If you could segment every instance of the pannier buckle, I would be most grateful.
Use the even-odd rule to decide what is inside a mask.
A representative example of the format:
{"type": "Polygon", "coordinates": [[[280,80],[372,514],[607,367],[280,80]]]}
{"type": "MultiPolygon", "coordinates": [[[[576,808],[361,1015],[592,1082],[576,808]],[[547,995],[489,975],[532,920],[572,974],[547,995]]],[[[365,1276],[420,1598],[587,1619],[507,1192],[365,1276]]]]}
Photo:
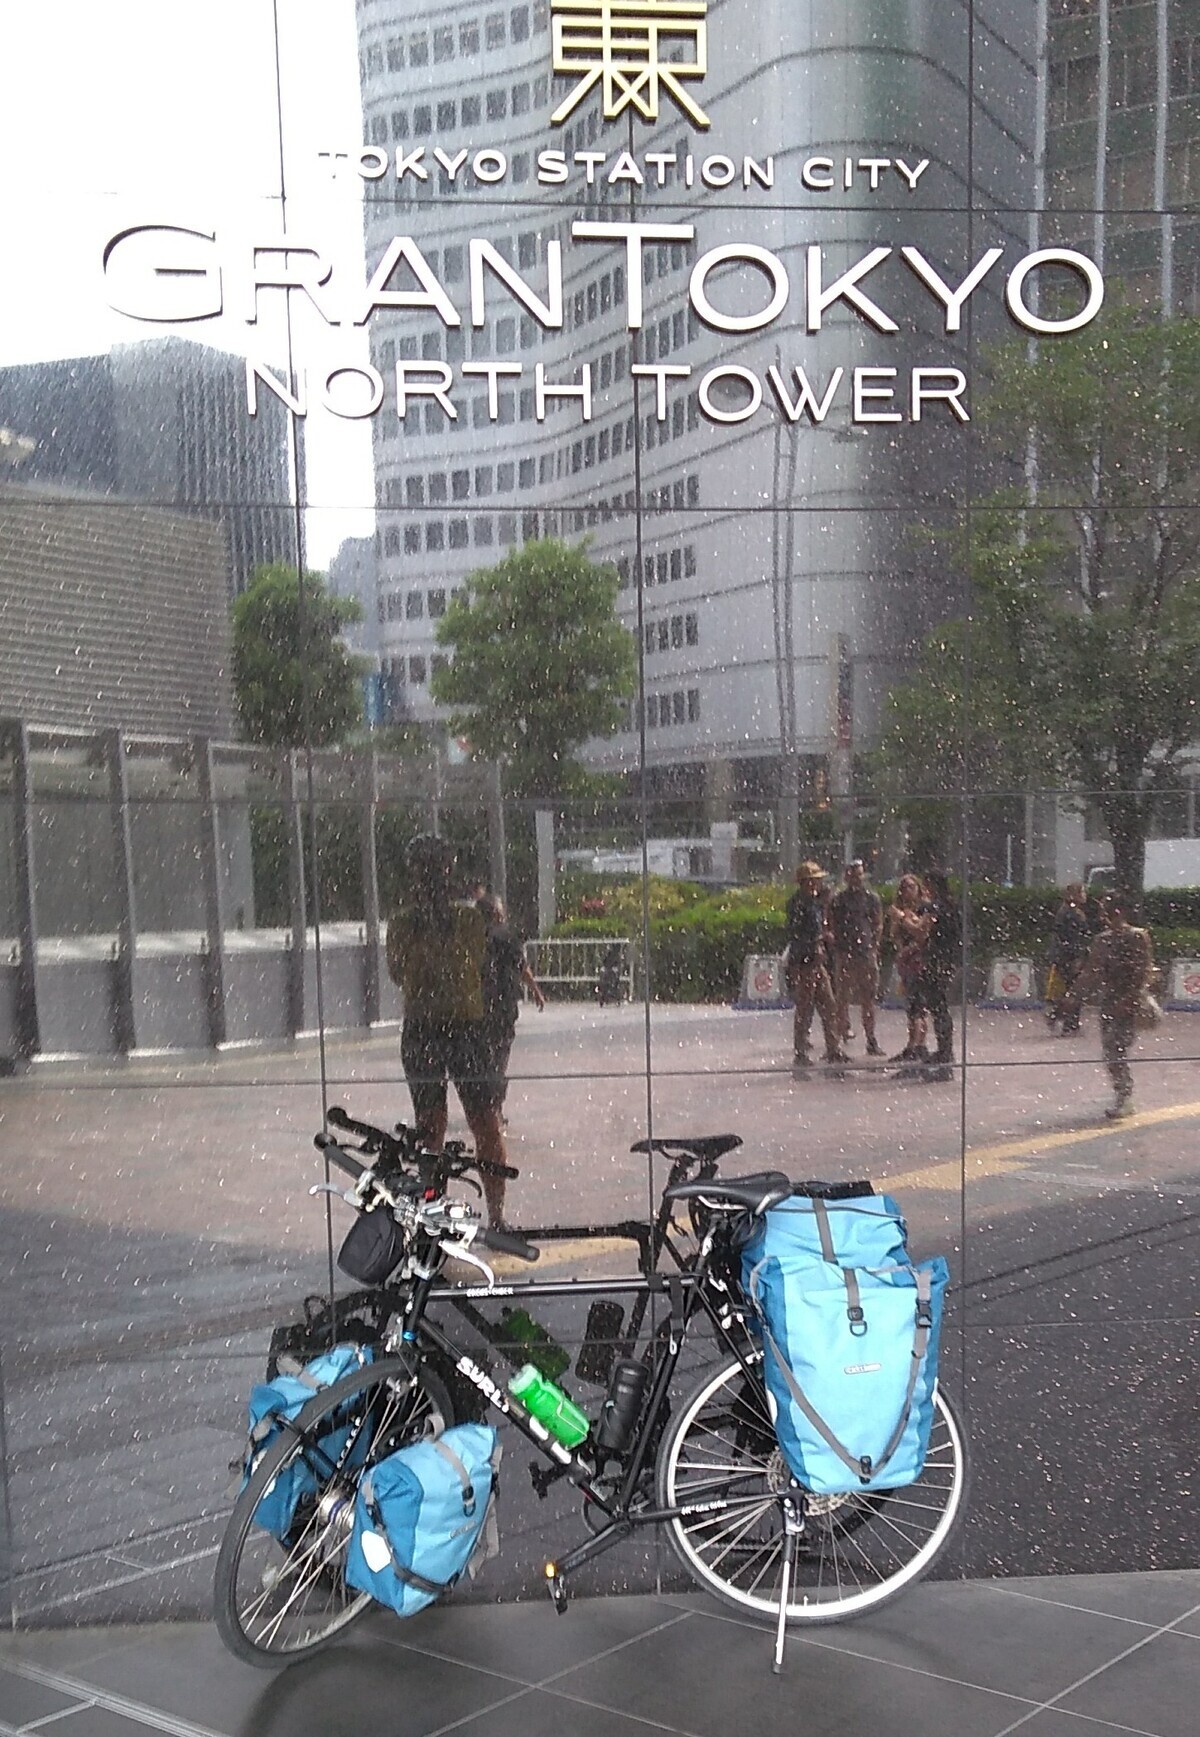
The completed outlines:
{"type": "Polygon", "coordinates": [[[864,1336],[868,1329],[866,1324],[862,1307],[858,1305],[849,1306],[847,1311],[851,1335],[857,1337],[864,1336]]]}

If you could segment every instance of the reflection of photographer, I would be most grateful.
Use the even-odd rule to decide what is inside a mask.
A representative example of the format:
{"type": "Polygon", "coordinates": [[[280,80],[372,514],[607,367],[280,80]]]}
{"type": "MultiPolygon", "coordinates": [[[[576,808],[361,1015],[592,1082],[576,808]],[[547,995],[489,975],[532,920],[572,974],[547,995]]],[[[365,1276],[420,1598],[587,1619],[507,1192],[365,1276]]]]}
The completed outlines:
{"type": "MultiPolygon", "coordinates": [[[[431,835],[416,839],[408,852],[408,890],[387,926],[388,971],[403,990],[404,1002],[401,1054],[417,1127],[427,1147],[436,1152],[444,1148],[448,1118],[447,1081],[453,1081],[480,1158],[494,1165],[506,1165],[499,1096],[489,1054],[484,1016],[483,971],[488,925],[477,906],[452,898],[454,851],[444,840],[431,835]]],[[[503,1223],[504,1179],[485,1170],[482,1176],[490,1223],[497,1228],[503,1223]]]]}

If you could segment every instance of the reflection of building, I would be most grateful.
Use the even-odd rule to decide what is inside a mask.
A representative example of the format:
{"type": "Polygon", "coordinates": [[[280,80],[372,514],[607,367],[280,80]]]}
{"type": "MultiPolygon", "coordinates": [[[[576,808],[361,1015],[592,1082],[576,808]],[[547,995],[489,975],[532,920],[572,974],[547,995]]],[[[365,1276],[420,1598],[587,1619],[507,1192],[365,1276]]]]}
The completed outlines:
{"type": "Polygon", "coordinates": [[[228,739],[234,734],[225,556],[218,529],[181,513],[108,497],[0,482],[0,712],[36,724],[90,730],[112,726],[143,734],[205,734],[228,739]]]}
{"type": "MultiPolygon", "coordinates": [[[[384,0],[358,13],[366,141],[381,152],[504,150],[508,172],[503,186],[459,185],[453,197],[439,169],[424,184],[382,175],[367,186],[367,266],[374,271],[394,234],[412,234],[455,305],[468,306],[467,240],[482,235],[544,296],[548,245],[563,245],[565,323],[548,333],[511,297],[491,296],[485,325],[447,329],[430,310],[373,316],[370,341],[389,394],[375,428],[383,657],[415,717],[430,717],[435,625],[464,574],[531,536],[584,533],[623,573],[623,617],[634,626],[641,584],[646,752],[652,791],[705,796],[718,813],[734,802],[772,804],[783,764],[803,791],[831,773],[841,786],[876,725],[881,698],[921,637],[954,603],[938,546],[917,547],[911,525],[960,504],[966,441],[948,418],[867,431],[851,427],[843,398],[822,427],[786,424],[778,410],[718,428],[700,413],[695,382],[716,361],[745,365],[760,377],[777,360],[826,379],[835,367],[884,364],[905,381],[913,364],[965,366],[963,339],[940,334],[936,311],[899,266],[886,291],[902,332],[886,337],[838,314],[815,339],[804,328],[802,294],[767,332],[742,336],[713,332],[689,308],[689,271],[700,253],[735,239],[771,248],[802,286],[809,243],[823,244],[831,278],[878,242],[919,245],[956,282],[967,272],[970,50],[967,14],[952,0],[916,0],[906,8],[837,7],[837,27],[799,6],[772,8],[765,36],[760,0],[711,0],[707,79],[687,86],[713,123],[701,134],[665,97],[658,127],[634,126],[634,154],[671,153],[679,172],[665,187],[591,181],[575,153],[599,152],[610,166],[629,140],[625,127],[602,122],[599,87],[556,129],[549,116],[569,86],[552,79],[547,4],[461,9],[450,22],[427,0],[384,0]],[[812,151],[931,161],[920,195],[804,192],[799,167],[812,151]],[[648,246],[643,263],[644,329],[627,330],[624,251],[572,241],[572,220],[626,221],[632,212],[646,221],[696,224],[693,244],[648,246]],[[445,363],[461,386],[457,422],[429,404],[397,421],[393,378],[396,361],[445,363]],[[683,161],[691,152],[775,162],[774,188],[716,194],[683,184],[683,161]],[[591,365],[595,414],[585,423],[575,402],[535,420],[534,363],[565,384],[591,365]],[[648,381],[634,410],[631,366],[637,361],[693,368],[660,420],[648,381]],[[520,379],[498,378],[494,419],[484,378],[461,379],[464,364],[526,364],[520,379]],[[537,153],[560,149],[572,167],[566,188],[537,184],[537,153]],[[635,531],[635,461],[643,506],[640,543],[635,531]]],[[[713,288],[729,310],[762,307],[762,276],[750,268],[713,288]]],[[[598,764],[630,770],[639,763],[638,717],[593,755],[598,764]]],[[[976,228],[976,245],[1024,246],[1023,226],[1002,219],[976,228]]],[[[973,301],[975,338],[995,328],[999,297],[991,284],[973,301]]]]}
{"type": "Polygon", "coordinates": [[[190,341],[169,338],[115,347],[109,354],[0,368],[0,422],[37,444],[21,469],[24,483],[56,483],[153,503],[221,523],[228,538],[229,588],[241,590],[257,564],[294,558],[294,531],[289,503],[286,408],[270,394],[263,394],[256,419],[246,417],[244,360],[190,341]]]}

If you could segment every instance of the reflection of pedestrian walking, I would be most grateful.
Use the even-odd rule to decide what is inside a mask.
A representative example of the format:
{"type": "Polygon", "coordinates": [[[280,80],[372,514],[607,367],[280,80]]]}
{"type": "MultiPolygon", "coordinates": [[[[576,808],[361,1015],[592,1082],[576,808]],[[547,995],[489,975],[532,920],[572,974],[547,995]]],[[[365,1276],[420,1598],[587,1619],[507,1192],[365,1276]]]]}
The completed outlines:
{"type": "Polygon", "coordinates": [[[1122,898],[1113,895],[1102,906],[1106,929],[1094,940],[1076,982],[1080,995],[1097,994],[1102,1052],[1114,1089],[1114,1103],[1104,1113],[1111,1119],[1122,1119],[1132,1114],[1133,1077],[1127,1058],[1135,1036],[1138,1005],[1152,977],[1153,963],[1151,940],[1146,930],[1129,924],[1122,898]]]}
{"type": "Polygon", "coordinates": [[[1080,1030],[1081,1001],[1075,990],[1075,983],[1087,955],[1093,932],[1087,912],[1083,885],[1071,882],[1065,889],[1063,902],[1054,918],[1052,942],[1049,949],[1050,975],[1047,985],[1047,1019],[1052,1026],[1058,1021],[1064,1035],[1080,1030]]]}
{"type": "Polygon", "coordinates": [[[599,966],[596,987],[596,996],[600,1005],[612,1005],[621,1003],[625,998],[623,979],[624,949],[620,943],[614,943],[606,949],[599,966]]]}
{"type": "Polygon", "coordinates": [[[875,1010],[879,987],[879,952],[883,929],[883,912],[881,898],[866,885],[864,863],[857,859],[845,867],[845,887],[834,896],[828,909],[835,969],[836,1006],[839,1035],[844,1039],[850,1035],[849,1010],[852,1002],[860,1009],[868,1056],[878,1056],[883,1053],[876,1039],[875,1010]]]}
{"type": "MultiPolygon", "coordinates": [[[[500,1113],[485,1036],[482,975],[488,927],[476,906],[452,899],[453,851],[442,839],[427,835],[415,840],[409,851],[407,896],[387,924],[387,959],[390,974],[403,990],[404,1006],[401,1053],[417,1128],[428,1149],[439,1152],[445,1144],[448,1117],[447,1080],[453,1081],[481,1159],[494,1164],[506,1164],[500,1113]]],[[[490,1223],[498,1227],[503,1221],[504,1179],[484,1172],[483,1183],[490,1223]]]]}
{"type": "Polygon", "coordinates": [[[526,961],[523,947],[508,925],[503,904],[494,894],[484,892],[475,901],[488,926],[482,969],[484,1020],[490,1067],[501,1112],[507,1095],[509,1058],[516,1031],[522,986],[526,987],[539,1012],[545,1008],[545,998],[526,961]]]}
{"type": "Polygon", "coordinates": [[[913,982],[910,1000],[910,1015],[928,1015],[932,1022],[937,1046],[929,1078],[946,1081],[953,1078],[953,1022],[948,1003],[949,989],[960,954],[962,939],[961,919],[946,876],[942,871],[930,870],[926,876],[927,897],[918,908],[917,917],[924,939],[919,970],[913,982]]]}
{"type": "Polygon", "coordinates": [[[825,962],[825,910],[821,894],[825,873],[818,863],[806,860],[796,870],[797,890],[792,894],[787,907],[787,985],[794,1004],[794,1062],[802,1064],[809,1059],[808,1031],[814,1009],[822,1022],[826,1061],[847,1061],[838,1039],[836,1006],[825,962]]]}

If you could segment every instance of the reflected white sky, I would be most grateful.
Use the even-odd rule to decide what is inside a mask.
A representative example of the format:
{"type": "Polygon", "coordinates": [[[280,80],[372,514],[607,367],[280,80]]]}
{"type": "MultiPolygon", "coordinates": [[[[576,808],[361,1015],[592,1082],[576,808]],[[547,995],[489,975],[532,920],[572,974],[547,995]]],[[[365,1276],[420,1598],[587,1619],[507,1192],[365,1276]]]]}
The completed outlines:
{"type": "MultiPolygon", "coordinates": [[[[106,305],[100,268],[103,243],[128,221],[181,221],[275,233],[279,231],[280,162],[274,15],[277,10],[289,233],[319,234],[335,258],[362,268],[360,184],[344,176],[333,187],[317,162],[318,150],[355,148],[362,142],[354,0],[208,0],[202,9],[167,0],[57,0],[51,8],[10,8],[0,31],[7,77],[0,119],[6,271],[0,364],[85,355],[173,330],[120,319],[106,305]]],[[[309,559],[322,567],[344,537],[373,530],[370,424],[336,420],[314,407],[307,419],[309,496],[322,505],[308,514],[309,559]]],[[[184,337],[282,365],[285,357],[281,322],[264,335],[229,321],[173,328],[184,337]]],[[[354,350],[366,360],[365,334],[337,334],[337,360],[354,350]]]]}

